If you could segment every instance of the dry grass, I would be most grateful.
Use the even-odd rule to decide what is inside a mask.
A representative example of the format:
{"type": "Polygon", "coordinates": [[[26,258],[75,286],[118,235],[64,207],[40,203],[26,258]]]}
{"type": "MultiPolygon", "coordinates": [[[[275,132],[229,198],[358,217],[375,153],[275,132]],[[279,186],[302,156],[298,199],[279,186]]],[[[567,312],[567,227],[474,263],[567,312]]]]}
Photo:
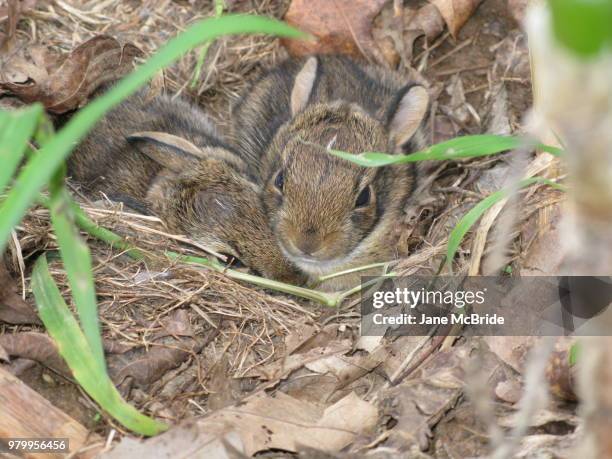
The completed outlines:
{"type": "MultiPolygon", "coordinates": [[[[215,329],[217,336],[201,353],[168,374],[147,396],[131,393],[131,401],[141,406],[145,400],[167,406],[169,397],[160,385],[173,383],[173,378],[189,373],[196,383],[187,395],[179,391],[174,394],[180,401],[174,412],[179,418],[202,413],[200,406],[206,395],[207,375],[219,361],[226,362],[227,375],[243,376],[259,366],[284,356],[283,339],[292,331],[309,324],[321,325],[333,321],[352,324],[358,321],[355,312],[356,300],[346,302],[341,315],[330,317],[331,313],[313,304],[270,293],[233,281],[222,274],[193,265],[165,261],[144,263],[134,261],[101,242],[89,239],[93,257],[101,320],[105,340],[120,345],[149,345],[151,336],[160,329],[162,322],[176,310],[186,310],[195,337],[199,339],[215,329]],[[196,393],[203,397],[190,397],[196,393]]],[[[77,1],[56,0],[24,13],[26,20],[21,22],[13,51],[32,44],[50,46],[65,52],[94,35],[103,33],[134,44],[149,53],[194,21],[214,14],[214,1],[163,1],[124,2],[119,0],[77,1]]],[[[396,269],[400,274],[435,273],[443,258],[448,234],[456,222],[483,194],[477,185],[479,176],[497,160],[484,159],[464,165],[444,164],[437,168],[428,187],[397,229],[399,262],[396,269]]],[[[261,36],[223,39],[210,48],[199,81],[191,87],[199,50],[189,53],[165,72],[163,83],[169,93],[180,93],[207,107],[222,123],[228,120],[229,108],[256,69],[279,60],[284,54],[275,39],[261,36]]],[[[158,219],[127,212],[112,204],[96,205],[81,199],[84,210],[98,223],[124,236],[146,252],[160,253],[165,249],[202,256],[205,249],[179,235],[169,235],[158,219]]],[[[17,231],[17,245],[11,245],[13,270],[23,275],[28,286],[28,270],[24,272],[17,253],[22,251],[26,267],[41,251],[56,249],[45,208],[37,208],[30,212],[17,231]]],[[[280,18],[289,4],[287,0],[227,1],[232,12],[252,12],[280,18]]],[[[517,232],[533,213],[560,200],[558,191],[544,194],[530,193],[526,198],[526,209],[516,227],[517,232]]],[[[69,288],[58,260],[51,263],[52,273],[65,294],[69,288]]],[[[457,263],[456,272],[467,272],[470,261],[468,240],[457,263]]],[[[520,243],[510,247],[509,259],[517,259],[524,248],[520,243]]],[[[16,332],[31,329],[23,326],[3,326],[0,332],[16,332]]]]}
{"type": "MultiPolygon", "coordinates": [[[[10,52],[19,52],[20,48],[34,45],[52,47],[63,53],[69,52],[77,45],[98,34],[107,34],[124,43],[132,43],[149,55],[169,39],[184,30],[194,22],[214,15],[214,0],[198,1],[148,0],[140,2],[127,2],[119,0],[91,1],[74,1],[56,0],[52,2],[39,2],[36,8],[25,12],[10,52]]],[[[209,48],[199,79],[192,85],[200,49],[188,53],[164,72],[163,84],[166,90],[172,94],[179,93],[207,107],[221,120],[226,120],[229,112],[229,102],[235,100],[246,83],[246,77],[257,68],[276,61],[282,53],[277,39],[261,35],[244,37],[232,37],[219,40],[209,48]]],[[[288,0],[226,0],[226,11],[233,13],[249,13],[281,18],[288,6],[288,0]]]]}

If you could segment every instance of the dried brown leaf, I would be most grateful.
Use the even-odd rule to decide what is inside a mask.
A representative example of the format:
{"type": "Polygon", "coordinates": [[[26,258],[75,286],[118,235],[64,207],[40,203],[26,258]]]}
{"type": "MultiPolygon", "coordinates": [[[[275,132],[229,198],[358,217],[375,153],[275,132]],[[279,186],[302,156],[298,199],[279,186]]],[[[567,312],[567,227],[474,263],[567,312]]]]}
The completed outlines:
{"type": "Polygon", "coordinates": [[[529,351],[537,340],[537,337],[527,336],[487,336],[482,338],[488,345],[491,350],[503,361],[517,372],[522,373],[523,368],[527,358],[529,351]]]}
{"type": "Polygon", "coordinates": [[[563,243],[563,237],[561,229],[562,219],[561,205],[553,205],[539,213],[525,225],[522,231],[524,240],[530,241],[531,243],[526,252],[522,254],[520,276],[538,276],[557,275],[561,272],[563,263],[567,253],[567,245],[563,243]]]}
{"type": "Polygon", "coordinates": [[[375,19],[372,34],[385,60],[391,67],[395,67],[400,59],[400,55],[404,55],[404,59],[409,63],[412,59],[412,54],[415,40],[424,35],[431,43],[444,29],[444,21],[437,8],[430,4],[425,4],[417,10],[410,8],[403,8],[403,16],[399,25],[391,5],[386,6],[375,19]]]}
{"type": "Polygon", "coordinates": [[[108,458],[128,458],[128,452],[142,456],[144,451],[155,451],[155,456],[160,458],[160,452],[180,451],[182,457],[233,457],[228,455],[212,456],[213,451],[218,451],[224,440],[231,440],[231,444],[241,453],[250,457],[260,451],[275,449],[296,452],[303,447],[309,447],[328,452],[336,452],[347,446],[359,436],[370,431],[375,427],[378,417],[376,408],[352,393],[325,409],[313,404],[300,401],[281,392],[272,397],[263,391],[243,403],[217,411],[206,417],[197,421],[197,430],[192,427],[192,421],[136,446],[133,441],[119,444],[113,451],[101,457],[108,458]],[[188,431],[189,435],[177,435],[176,431],[188,431]],[[153,449],[151,445],[155,445],[160,449],[153,449]],[[186,444],[190,450],[185,451],[186,444]]]}
{"type": "Polygon", "coordinates": [[[26,56],[14,55],[5,67],[9,70],[0,73],[0,91],[16,96],[28,103],[41,102],[50,113],[59,114],[73,110],[82,106],[93,92],[103,84],[116,80],[132,70],[135,59],[143,54],[138,48],[130,44],[121,45],[117,40],[109,36],[99,35],[77,46],[63,61],[57,68],[52,64],[53,60],[47,53],[52,51],[33,50],[26,56]]]}
{"type": "Polygon", "coordinates": [[[409,379],[405,380],[399,385],[386,390],[380,400],[380,406],[384,416],[394,419],[397,423],[390,433],[388,444],[406,452],[412,445],[417,445],[423,450],[428,449],[430,428],[437,423],[443,414],[454,405],[463,392],[464,376],[463,364],[470,354],[470,347],[465,346],[438,352],[409,379]]]}
{"type": "Polygon", "coordinates": [[[549,385],[550,390],[553,395],[564,400],[573,401],[577,401],[576,388],[576,368],[570,366],[569,347],[562,350],[557,350],[553,352],[549,360],[546,370],[546,379],[549,385]]]}
{"type": "Polygon", "coordinates": [[[99,455],[99,459],[132,459],[136,457],[143,457],[147,458],[164,457],[168,458],[177,457],[207,458],[220,459],[241,459],[245,457],[242,453],[244,447],[238,433],[229,429],[224,433],[217,433],[218,429],[209,433],[200,431],[196,423],[192,421],[188,421],[159,436],[146,440],[139,440],[126,436],[111,450],[99,455]]]}
{"type": "Polygon", "coordinates": [[[166,338],[149,349],[139,348],[131,350],[123,354],[115,355],[108,359],[108,367],[109,373],[114,382],[119,385],[124,384],[127,379],[129,386],[133,383],[140,387],[145,387],[157,380],[167,371],[179,365],[188,358],[191,353],[199,351],[197,342],[192,339],[177,340],[173,338],[166,338]]]}
{"type": "Polygon", "coordinates": [[[483,0],[430,0],[430,2],[436,6],[447,25],[451,34],[456,38],[460,30],[483,0]]]}
{"type": "Polygon", "coordinates": [[[183,310],[178,310],[162,324],[163,328],[162,337],[153,342],[148,348],[135,348],[123,353],[109,356],[108,361],[108,367],[109,373],[114,382],[126,389],[134,384],[140,387],[146,387],[157,380],[169,370],[176,367],[186,360],[189,356],[200,351],[207,342],[206,338],[195,340],[188,321],[187,313],[183,310]],[[175,332],[182,337],[170,335],[170,331],[175,332]]]}
{"type": "Polygon", "coordinates": [[[17,294],[17,282],[11,276],[6,268],[4,261],[0,258],[0,322],[4,322],[14,324],[42,324],[36,312],[32,306],[23,300],[21,296],[17,294]]]}
{"type": "Polygon", "coordinates": [[[351,55],[357,57],[361,56],[370,57],[377,55],[378,51],[372,37],[372,22],[387,0],[293,0],[285,16],[286,22],[314,36],[316,40],[312,41],[302,40],[284,40],[283,44],[293,56],[298,56],[316,53],[337,53],[351,55]]]}
{"type": "Polygon", "coordinates": [[[248,376],[256,376],[263,379],[272,380],[289,376],[292,372],[309,364],[313,364],[320,360],[324,360],[335,355],[342,355],[351,350],[353,344],[346,340],[337,340],[329,342],[326,346],[313,348],[306,351],[287,355],[283,358],[269,364],[264,367],[255,368],[248,376]]]}
{"type": "Polygon", "coordinates": [[[71,373],[64,361],[59,354],[56,346],[53,340],[47,335],[43,333],[31,332],[24,332],[13,334],[0,334],[0,347],[4,348],[5,352],[12,357],[19,357],[33,360],[66,376],[70,376],[71,373]]]}
{"type": "MultiPolygon", "coordinates": [[[[562,400],[576,401],[575,382],[575,368],[570,367],[569,350],[571,341],[567,338],[560,337],[555,344],[555,350],[551,355],[548,361],[546,371],[546,377],[551,393],[562,400]]],[[[531,336],[488,336],[482,338],[497,356],[516,371],[522,374],[528,353],[538,342],[540,338],[531,336]]]]}
{"type": "Polygon", "coordinates": [[[517,403],[520,399],[522,392],[522,388],[519,382],[515,380],[505,380],[496,385],[494,392],[497,398],[503,401],[513,404],[517,403]]]}

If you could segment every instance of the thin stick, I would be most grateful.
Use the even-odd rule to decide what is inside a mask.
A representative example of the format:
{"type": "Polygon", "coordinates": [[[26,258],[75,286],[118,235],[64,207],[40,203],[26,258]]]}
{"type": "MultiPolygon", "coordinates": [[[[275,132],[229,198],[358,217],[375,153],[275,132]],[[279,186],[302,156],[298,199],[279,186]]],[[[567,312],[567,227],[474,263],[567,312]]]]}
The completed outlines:
{"type": "Polygon", "coordinates": [[[357,272],[359,272],[379,267],[385,267],[390,262],[378,262],[380,263],[375,263],[354,268],[332,273],[327,275],[321,276],[317,279],[317,282],[322,282],[333,278],[338,277],[357,272]]]}

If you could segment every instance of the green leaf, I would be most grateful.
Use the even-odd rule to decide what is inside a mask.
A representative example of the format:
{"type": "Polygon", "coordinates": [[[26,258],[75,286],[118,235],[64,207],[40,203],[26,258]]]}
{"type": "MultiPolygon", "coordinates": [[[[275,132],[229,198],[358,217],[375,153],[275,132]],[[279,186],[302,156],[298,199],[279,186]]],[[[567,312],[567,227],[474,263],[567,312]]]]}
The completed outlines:
{"type": "Polygon", "coordinates": [[[569,363],[570,367],[574,366],[578,363],[578,359],[580,355],[581,349],[580,351],[580,346],[578,342],[573,342],[569,350],[569,363]]]}
{"type": "Polygon", "coordinates": [[[542,177],[532,177],[519,182],[517,188],[510,187],[494,192],[482,200],[477,204],[460,219],[450,234],[447,248],[446,263],[450,266],[463,239],[466,234],[485,212],[495,204],[503,199],[508,197],[516,188],[521,189],[536,183],[544,183],[557,189],[566,190],[563,186],[542,177]]]}
{"type": "Polygon", "coordinates": [[[554,33],[557,40],[568,49],[581,56],[591,56],[612,45],[612,2],[608,0],[550,0],[549,3],[552,14],[552,20],[554,33]]]}
{"type": "Polygon", "coordinates": [[[32,287],[38,308],[39,314],[47,330],[56,343],[60,354],[65,360],[72,372],[74,377],[84,390],[107,412],[122,424],[134,432],[144,435],[155,435],[167,429],[166,425],[140,413],[133,407],[124,401],[110,379],[107,373],[96,364],[94,355],[76,320],[68,308],[49,272],[46,256],[42,254],[35,263],[32,275],[32,287]]]}
{"type": "Polygon", "coordinates": [[[10,111],[0,110],[0,165],[0,192],[2,192],[9,183],[21,161],[25,153],[29,141],[33,135],[40,120],[43,115],[43,107],[39,104],[34,104],[21,109],[10,111]]]}
{"type": "Polygon", "coordinates": [[[463,136],[431,146],[425,150],[406,155],[400,155],[375,152],[367,152],[359,154],[354,154],[337,150],[328,150],[332,154],[365,167],[379,167],[394,164],[409,163],[422,161],[464,159],[496,154],[504,151],[527,147],[539,149],[559,156],[563,151],[556,147],[531,142],[526,139],[519,137],[484,134],[482,135],[463,136]]]}
{"type": "Polygon", "coordinates": [[[104,354],[98,317],[97,302],[94,284],[92,263],[89,248],[79,235],[71,205],[72,201],[69,194],[64,185],[63,174],[58,174],[57,182],[51,186],[50,209],[51,222],[59,245],[59,249],[79,316],[81,326],[93,355],[93,362],[100,366],[101,370],[105,371],[104,354]]]}
{"type": "Polygon", "coordinates": [[[303,33],[279,21],[257,16],[227,15],[220,18],[213,18],[198,22],[175,38],[171,40],[144,64],[123,79],[109,91],[86,106],[71,118],[65,127],[49,140],[41,150],[28,163],[19,175],[13,188],[0,208],[0,252],[2,252],[12,229],[21,219],[29,207],[37,197],[39,192],[50,180],[53,174],[64,161],[74,147],[105,113],[141,87],[161,69],[169,65],[186,52],[200,44],[221,36],[244,33],[266,33],[289,37],[302,37],[303,33]]]}

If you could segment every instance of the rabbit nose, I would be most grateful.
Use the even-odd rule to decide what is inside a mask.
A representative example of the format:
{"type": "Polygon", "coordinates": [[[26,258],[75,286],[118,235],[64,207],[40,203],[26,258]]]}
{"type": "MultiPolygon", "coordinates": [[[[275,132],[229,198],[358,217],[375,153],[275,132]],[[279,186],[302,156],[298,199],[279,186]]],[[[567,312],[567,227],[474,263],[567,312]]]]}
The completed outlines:
{"type": "Polygon", "coordinates": [[[306,232],[302,237],[302,238],[296,245],[299,250],[305,255],[309,256],[316,252],[319,248],[320,244],[316,237],[311,233],[306,232]]]}

